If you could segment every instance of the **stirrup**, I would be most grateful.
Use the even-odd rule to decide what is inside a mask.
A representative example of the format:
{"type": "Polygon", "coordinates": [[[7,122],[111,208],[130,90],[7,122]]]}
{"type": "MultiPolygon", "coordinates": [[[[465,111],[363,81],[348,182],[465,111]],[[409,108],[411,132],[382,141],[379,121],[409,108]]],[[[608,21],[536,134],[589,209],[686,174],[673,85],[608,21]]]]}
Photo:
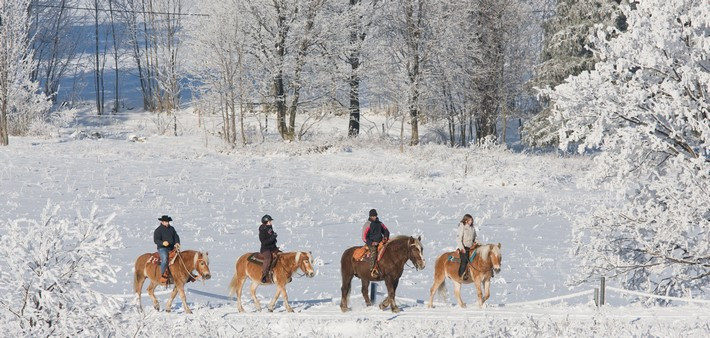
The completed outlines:
{"type": "Polygon", "coordinates": [[[376,269],[372,269],[370,273],[370,276],[374,278],[379,278],[380,276],[380,275],[379,271],[375,268],[376,269]]]}

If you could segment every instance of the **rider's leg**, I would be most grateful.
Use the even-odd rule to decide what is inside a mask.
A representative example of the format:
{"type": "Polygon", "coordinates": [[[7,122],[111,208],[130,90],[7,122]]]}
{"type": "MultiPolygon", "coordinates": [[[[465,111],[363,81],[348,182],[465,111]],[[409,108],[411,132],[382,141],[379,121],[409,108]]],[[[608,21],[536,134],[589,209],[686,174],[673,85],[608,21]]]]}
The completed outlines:
{"type": "Polygon", "coordinates": [[[267,278],[271,263],[272,259],[272,252],[267,250],[262,252],[261,253],[263,257],[262,272],[261,282],[265,283],[267,282],[267,278]]]}
{"type": "Polygon", "coordinates": [[[368,247],[370,255],[369,265],[371,273],[371,276],[375,277],[379,274],[378,273],[375,269],[375,264],[377,257],[377,245],[368,245],[368,247]]]}
{"type": "Polygon", "coordinates": [[[171,251],[167,248],[159,248],[158,250],[160,257],[161,262],[160,265],[161,272],[161,276],[166,276],[166,271],[168,266],[169,260],[169,251],[171,251]]]}

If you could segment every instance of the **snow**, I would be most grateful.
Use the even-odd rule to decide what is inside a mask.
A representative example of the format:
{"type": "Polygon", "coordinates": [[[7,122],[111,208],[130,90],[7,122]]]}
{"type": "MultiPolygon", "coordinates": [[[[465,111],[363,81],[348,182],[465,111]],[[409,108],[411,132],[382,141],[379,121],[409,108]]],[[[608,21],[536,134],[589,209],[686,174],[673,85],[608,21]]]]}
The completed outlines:
{"type": "MultiPolygon", "coordinates": [[[[156,135],[151,115],[139,113],[86,127],[85,134],[101,133],[101,138],[74,137],[65,129],[58,138],[15,137],[0,152],[3,165],[0,174],[0,236],[7,233],[4,220],[37,219],[46,204],[59,205],[58,218],[74,218],[77,212],[88,215],[95,205],[98,219],[110,217],[119,235],[106,259],[116,270],[115,283],[95,284],[90,288],[119,301],[122,309],[111,332],[119,336],[195,335],[200,336],[463,336],[484,335],[507,336],[630,336],[700,336],[709,334],[710,314],[700,305],[645,306],[608,291],[608,305],[597,310],[590,295],[548,303],[514,304],[590,290],[599,285],[589,284],[571,287],[566,284],[577,264],[570,252],[573,218],[589,213],[595,204],[617,202],[615,193],[599,189],[582,190],[576,186],[578,178],[592,167],[589,157],[515,152],[496,147],[459,149],[433,144],[405,148],[401,153],[397,142],[366,134],[357,140],[320,138],[335,131],[345,136],[346,117],[330,117],[308,141],[284,143],[271,133],[263,143],[232,149],[221,148],[219,141],[196,130],[187,130],[179,137],[156,135]],[[376,208],[393,235],[421,235],[427,267],[420,271],[406,265],[396,294],[401,314],[365,306],[356,279],[350,298],[351,312],[340,312],[340,254],[348,247],[361,244],[359,232],[370,208],[376,208]],[[156,251],[151,236],[162,214],[171,215],[185,249],[209,251],[212,280],[188,284],[187,298],[194,315],[184,314],[178,297],[170,313],[154,311],[144,297],[144,314],[138,313],[131,287],[134,260],[142,253],[156,251]],[[256,312],[246,291],[243,300],[247,313],[238,313],[234,299],[226,297],[237,256],[259,248],[257,229],[259,218],[266,213],[272,215],[283,251],[312,251],[318,272],[314,278],[296,278],[286,287],[295,313],[287,313],[279,300],[274,313],[256,312]],[[502,243],[502,271],[493,278],[488,306],[479,310],[474,286],[462,287],[466,310],[454,306],[452,282],[446,281],[449,298],[432,309],[426,307],[433,276],[433,262],[442,252],[453,249],[456,225],[464,213],[472,213],[482,243],[502,243]]],[[[273,285],[256,289],[263,304],[274,295],[273,285]]],[[[194,125],[194,115],[183,111],[179,117],[182,126],[194,125]]],[[[157,288],[161,307],[166,303],[169,289],[157,288]]],[[[4,308],[1,322],[9,328],[11,317],[4,308]]]]}

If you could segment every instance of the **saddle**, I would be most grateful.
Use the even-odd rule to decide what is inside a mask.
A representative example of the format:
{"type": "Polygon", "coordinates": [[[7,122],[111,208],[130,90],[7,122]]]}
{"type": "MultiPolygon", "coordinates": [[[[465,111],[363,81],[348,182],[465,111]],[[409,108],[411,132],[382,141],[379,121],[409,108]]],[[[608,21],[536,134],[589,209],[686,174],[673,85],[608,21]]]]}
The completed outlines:
{"type": "MultiPolygon", "coordinates": [[[[160,265],[161,261],[160,256],[158,252],[154,252],[151,256],[147,263],[150,263],[160,265]]],[[[173,264],[177,254],[177,250],[173,248],[173,250],[169,252],[169,265],[173,264]]]]}
{"type": "MultiPolygon", "coordinates": [[[[456,263],[460,263],[462,261],[461,260],[458,254],[452,254],[454,255],[449,255],[447,259],[448,261],[456,263]]],[[[470,252],[469,258],[468,262],[470,263],[468,264],[473,264],[473,261],[476,255],[476,250],[474,249],[473,248],[470,252]]]]}
{"type": "MultiPolygon", "coordinates": [[[[371,254],[370,255],[369,249],[367,245],[358,248],[354,250],[353,255],[353,259],[356,261],[364,261],[369,259],[371,254]]],[[[377,248],[378,255],[376,259],[377,263],[381,258],[384,252],[385,242],[383,241],[378,244],[378,250],[377,248]]]]}
{"type": "MultiPolygon", "coordinates": [[[[260,253],[252,253],[252,254],[248,256],[247,261],[250,263],[256,264],[261,266],[263,263],[264,258],[262,254],[260,253]]],[[[280,256],[280,251],[279,251],[272,253],[272,260],[270,265],[269,270],[272,270],[278,260],[280,256]]]]}

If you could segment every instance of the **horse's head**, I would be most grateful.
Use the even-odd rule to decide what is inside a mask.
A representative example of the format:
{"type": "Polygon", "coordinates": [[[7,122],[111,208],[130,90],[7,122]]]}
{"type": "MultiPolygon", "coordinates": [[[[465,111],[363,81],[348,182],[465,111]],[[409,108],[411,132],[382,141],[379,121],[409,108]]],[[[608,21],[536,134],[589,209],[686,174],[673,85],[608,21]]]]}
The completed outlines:
{"type": "Polygon", "coordinates": [[[312,256],[310,252],[298,252],[296,255],[296,264],[307,277],[311,277],[315,276],[315,271],[313,267],[313,263],[312,256]]]}
{"type": "Polygon", "coordinates": [[[409,246],[409,259],[414,265],[416,269],[425,269],[425,261],[423,255],[423,248],[421,244],[421,236],[416,238],[410,237],[408,241],[409,246]]]}
{"type": "Polygon", "coordinates": [[[194,257],[194,268],[198,273],[204,280],[209,280],[211,277],[209,266],[209,261],[208,252],[201,252],[197,251],[194,257]]]}
{"type": "Polygon", "coordinates": [[[500,250],[501,248],[501,244],[499,243],[496,245],[491,245],[491,250],[489,250],[489,252],[488,259],[489,257],[491,264],[492,262],[493,269],[495,273],[499,273],[501,269],[502,255],[500,250]]]}

